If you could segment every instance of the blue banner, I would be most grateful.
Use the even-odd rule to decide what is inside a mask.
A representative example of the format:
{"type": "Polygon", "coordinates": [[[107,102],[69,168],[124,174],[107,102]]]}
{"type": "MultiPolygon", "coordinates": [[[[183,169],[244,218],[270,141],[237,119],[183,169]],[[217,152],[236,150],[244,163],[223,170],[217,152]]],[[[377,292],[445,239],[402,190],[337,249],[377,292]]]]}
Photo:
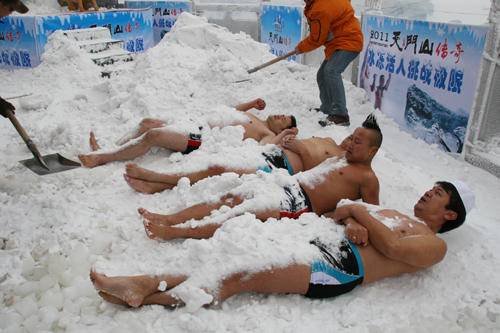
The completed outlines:
{"type": "Polygon", "coordinates": [[[36,43],[35,24],[35,17],[10,15],[0,20],[0,68],[10,70],[37,67],[40,63],[40,58],[36,43]]]}
{"type": "Polygon", "coordinates": [[[35,24],[36,25],[38,48],[43,52],[48,36],[56,30],[67,30],[98,27],[107,27],[111,33],[111,38],[124,41],[124,50],[131,52],[141,53],[154,46],[152,26],[151,9],[145,9],[143,10],[135,10],[113,11],[84,14],[75,14],[48,16],[37,16],[35,24]]]}
{"type": "Polygon", "coordinates": [[[67,30],[97,27],[107,27],[111,33],[111,38],[124,41],[124,50],[131,52],[141,53],[154,46],[153,35],[152,9],[143,9],[141,10],[126,10],[90,13],[74,13],[62,15],[32,16],[10,15],[0,20],[0,69],[12,70],[37,67],[40,63],[40,59],[49,36],[56,30],[67,30]]]}
{"type": "Polygon", "coordinates": [[[364,15],[362,26],[365,45],[360,57],[358,86],[364,89],[373,105],[398,123],[401,129],[410,133],[416,138],[420,138],[431,144],[436,144],[442,149],[448,152],[458,153],[462,152],[469,117],[473,102],[480,64],[488,27],[418,21],[371,15],[364,15]]]}
{"type": "Polygon", "coordinates": [[[153,23],[154,45],[158,44],[165,34],[169,32],[177,20],[179,15],[183,12],[191,12],[191,2],[160,1],[155,2],[147,1],[126,1],[126,7],[133,9],[152,7],[153,23]]]}
{"type": "MultiPolygon", "coordinates": [[[[293,51],[298,44],[302,39],[302,25],[303,11],[302,7],[262,5],[261,28],[261,42],[270,45],[271,49],[270,52],[274,54],[278,57],[290,52],[293,51]]],[[[292,60],[300,63],[300,55],[293,55],[285,60],[292,60]]]]}

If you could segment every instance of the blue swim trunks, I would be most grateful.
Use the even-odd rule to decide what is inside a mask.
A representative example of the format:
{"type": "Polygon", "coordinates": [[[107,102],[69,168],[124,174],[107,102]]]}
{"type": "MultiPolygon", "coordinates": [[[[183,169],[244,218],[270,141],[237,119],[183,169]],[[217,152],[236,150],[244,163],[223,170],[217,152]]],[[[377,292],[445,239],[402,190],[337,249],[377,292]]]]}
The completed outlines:
{"type": "Polygon", "coordinates": [[[324,245],[316,241],[311,242],[319,249],[322,254],[323,258],[316,260],[311,263],[311,276],[308,290],[305,296],[311,298],[325,298],[337,296],[348,292],[352,290],[358,285],[362,283],[364,274],[362,262],[357,249],[355,245],[345,239],[339,248],[341,254],[336,257],[329,252],[324,245]]]}
{"type": "Polygon", "coordinates": [[[271,153],[262,153],[266,161],[266,166],[259,166],[256,170],[261,170],[270,174],[274,168],[287,169],[290,175],[294,174],[292,169],[285,155],[281,149],[277,148],[271,153]]]}
{"type": "Polygon", "coordinates": [[[286,195],[286,198],[280,201],[280,218],[286,217],[296,219],[300,217],[304,213],[313,212],[312,205],[309,198],[307,194],[297,181],[283,188],[286,195]]]}
{"type": "Polygon", "coordinates": [[[201,146],[202,140],[202,136],[201,132],[203,128],[201,125],[199,128],[200,133],[190,133],[189,136],[188,144],[187,149],[181,154],[188,154],[195,150],[196,150],[201,146]]]}

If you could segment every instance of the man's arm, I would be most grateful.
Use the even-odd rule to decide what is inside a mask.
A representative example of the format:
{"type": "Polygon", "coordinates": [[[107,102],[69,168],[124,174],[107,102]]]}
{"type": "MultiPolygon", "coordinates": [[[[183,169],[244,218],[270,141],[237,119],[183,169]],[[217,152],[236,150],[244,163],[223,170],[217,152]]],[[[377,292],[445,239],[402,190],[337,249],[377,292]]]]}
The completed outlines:
{"type": "Polygon", "coordinates": [[[234,107],[236,109],[244,112],[254,108],[258,110],[264,110],[266,106],[266,104],[264,100],[260,98],[257,99],[253,101],[241,104],[234,107]]]}
{"type": "Polygon", "coordinates": [[[291,138],[286,138],[283,147],[290,150],[295,153],[299,155],[302,161],[305,170],[309,170],[317,166],[305,144],[300,140],[293,137],[289,137],[291,138]]]}
{"type": "Polygon", "coordinates": [[[287,129],[283,130],[280,134],[276,136],[273,132],[269,131],[270,132],[264,135],[263,135],[259,141],[259,145],[274,144],[278,145],[285,136],[290,135],[297,135],[298,133],[298,129],[294,127],[295,128],[287,129]]]}
{"type": "Polygon", "coordinates": [[[447,247],[445,242],[437,236],[429,234],[425,235],[413,236],[398,238],[396,234],[381,222],[370,214],[363,205],[355,204],[340,207],[335,211],[334,216],[336,220],[343,220],[351,217],[368,230],[370,243],[378,250],[387,257],[394,260],[400,261],[413,266],[423,268],[429,268],[442,260],[446,253],[447,247]]]}
{"type": "Polygon", "coordinates": [[[375,205],[379,205],[379,182],[377,177],[371,171],[369,175],[362,182],[360,190],[361,198],[363,202],[375,205]]]}

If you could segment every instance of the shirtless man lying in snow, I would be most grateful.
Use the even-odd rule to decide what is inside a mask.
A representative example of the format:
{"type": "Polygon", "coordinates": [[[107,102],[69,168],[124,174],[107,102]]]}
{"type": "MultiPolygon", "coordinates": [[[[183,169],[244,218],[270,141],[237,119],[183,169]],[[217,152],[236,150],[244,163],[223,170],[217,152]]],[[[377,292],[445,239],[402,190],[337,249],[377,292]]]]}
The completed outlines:
{"type": "MultiPolygon", "coordinates": [[[[383,209],[373,214],[373,210],[359,203],[341,206],[331,215],[337,223],[345,224],[346,240],[337,246],[327,246],[313,242],[311,246],[317,246],[317,254],[310,257],[310,264],[293,263],[286,266],[264,267],[260,270],[236,272],[228,276],[221,276],[219,284],[214,288],[204,288],[207,293],[212,296],[206,305],[219,303],[234,295],[245,292],[276,293],[295,293],[311,298],[323,298],[334,297],[351,291],[358,285],[371,283],[384,278],[419,271],[433,266],[443,259],[447,250],[446,242],[435,235],[456,228],[464,222],[466,215],[474,206],[474,194],[463,182],[437,182],[434,188],[424,194],[414,207],[414,217],[408,217],[394,210],[383,209]],[[393,219],[398,216],[397,226],[391,229],[381,222],[388,218],[393,219]],[[339,250],[344,254],[340,260],[336,260],[339,250]]],[[[89,276],[101,296],[107,302],[135,307],[150,304],[158,304],[171,307],[177,307],[185,304],[177,292],[178,287],[190,276],[154,275],[107,277],[92,270],[89,276]],[[161,283],[166,284],[167,291],[159,291],[161,283]]]]}
{"type": "MultiPolygon", "coordinates": [[[[233,172],[240,175],[255,173],[259,170],[263,170],[269,172],[276,168],[287,169],[291,176],[299,172],[309,170],[317,166],[327,159],[333,157],[343,157],[353,136],[351,135],[344,139],[339,146],[332,138],[319,138],[315,137],[307,139],[298,140],[293,134],[283,138],[283,142],[278,145],[283,148],[274,147],[269,153],[263,153],[263,165],[256,168],[236,169],[232,169],[218,165],[214,165],[204,170],[187,174],[185,173],[170,174],[157,172],[143,168],[134,163],[130,163],[126,164],[126,173],[124,177],[129,186],[139,192],[147,194],[151,194],[175,187],[181,178],[189,178],[191,185],[205,178],[220,175],[229,172],[233,172]]],[[[362,125],[369,123],[375,117],[370,114],[362,125]]]]}
{"type": "MultiPolygon", "coordinates": [[[[78,156],[84,166],[91,167],[95,167],[113,161],[126,160],[135,158],[146,154],[151,148],[156,146],[166,148],[186,154],[198,149],[202,142],[201,133],[201,127],[199,133],[181,134],[164,127],[169,122],[161,120],[146,118],[139,125],[138,129],[130,135],[127,135],[125,140],[119,140],[118,144],[125,147],[109,153],[80,154],[78,156]],[[124,145],[132,140],[131,144],[124,145]]],[[[246,111],[254,108],[258,110],[263,110],[266,106],[265,100],[257,99],[253,101],[235,106],[235,110],[242,111],[244,115],[248,117],[248,121],[235,123],[231,126],[241,125],[245,128],[244,139],[252,138],[262,145],[270,143],[278,144],[285,135],[298,134],[295,117],[282,115],[273,115],[268,117],[266,121],[262,121],[254,115],[246,111]]],[[[96,152],[101,148],[98,144],[93,132],[90,132],[90,144],[92,151],[96,152]]],[[[219,127],[225,127],[221,123],[219,127]]]]}
{"type": "Polygon", "coordinates": [[[272,181],[264,184],[264,197],[260,188],[253,183],[247,186],[244,182],[239,186],[222,197],[219,202],[198,204],[171,215],[153,214],[140,207],[139,212],[146,220],[144,224],[147,236],[152,239],[163,240],[170,240],[178,238],[210,238],[222,224],[213,221],[198,223],[196,227],[187,227],[181,224],[192,219],[200,220],[209,215],[214,211],[225,205],[233,209],[228,213],[237,216],[247,212],[254,213],[258,219],[265,221],[270,218],[279,219],[283,217],[298,218],[302,213],[311,212],[321,215],[333,210],[341,199],[355,200],[360,199],[367,203],[379,205],[379,182],[371,167],[371,163],[382,142],[382,134],[374,116],[370,115],[360,128],[355,130],[343,158],[335,158],[329,159],[311,170],[302,173],[300,178],[290,177],[286,179],[280,179],[279,184],[272,181]],[[316,180],[311,183],[309,176],[315,176],[316,180]],[[271,197],[266,193],[273,192],[271,197]]]}
{"type": "Polygon", "coordinates": [[[205,178],[220,175],[231,171],[240,175],[255,173],[259,170],[269,172],[276,168],[287,169],[291,176],[299,172],[308,170],[320,164],[328,158],[344,156],[352,135],[348,136],[339,146],[332,138],[321,138],[315,137],[307,139],[298,140],[294,135],[283,138],[283,144],[278,145],[283,148],[273,147],[269,152],[263,153],[263,165],[256,168],[240,169],[232,169],[218,165],[213,165],[207,169],[196,172],[185,174],[175,174],[161,173],[143,168],[134,163],[127,163],[124,177],[129,186],[139,192],[147,194],[151,194],[175,187],[180,179],[185,177],[189,179],[191,184],[193,184],[205,178]]]}

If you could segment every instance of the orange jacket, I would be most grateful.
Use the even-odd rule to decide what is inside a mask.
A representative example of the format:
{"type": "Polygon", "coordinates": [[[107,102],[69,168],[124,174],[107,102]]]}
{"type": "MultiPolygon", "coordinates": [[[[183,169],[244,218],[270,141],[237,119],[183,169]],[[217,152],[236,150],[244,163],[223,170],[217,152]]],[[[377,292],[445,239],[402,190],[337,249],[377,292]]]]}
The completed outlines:
{"type": "Polygon", "coordinates": [[[354,15],[355,11],[351,5],[350,0],[309,0],[306,5],[304,13],[310,26],[310,35],[299,43],[298,47],[301,52],[307,53],[323,45],[325,46],[325,57],[327,61],[334,51],[340,49],[350,51],[361,52],[363,47],[363,37],[360,25],[354,15]]]}

